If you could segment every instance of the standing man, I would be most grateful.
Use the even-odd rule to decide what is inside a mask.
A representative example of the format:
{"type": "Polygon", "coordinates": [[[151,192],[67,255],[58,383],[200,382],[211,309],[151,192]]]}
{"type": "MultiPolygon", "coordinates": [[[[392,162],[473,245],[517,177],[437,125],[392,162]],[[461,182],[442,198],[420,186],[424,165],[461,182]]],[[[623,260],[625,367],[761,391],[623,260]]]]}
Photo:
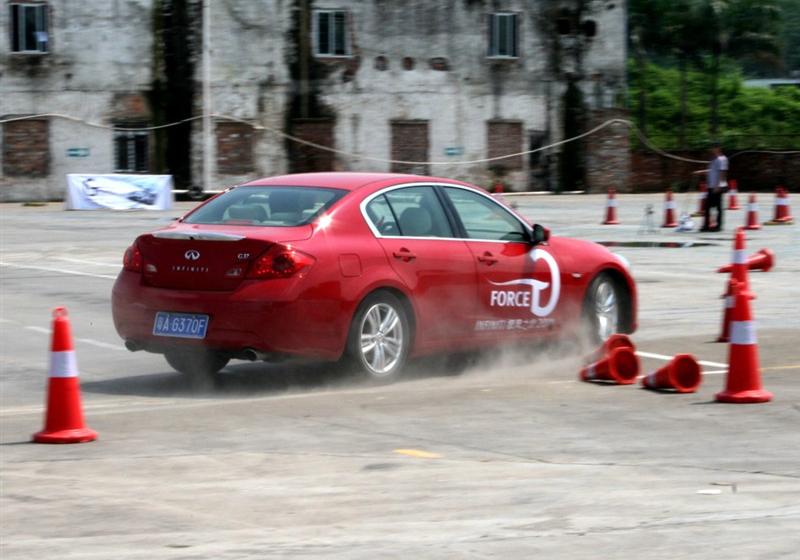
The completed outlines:
{"type": "Polygon", "coordinates": [[[706,170],[695,171],[696,174],[703,173],[707,173],[707,178],[708,194],[705,208],[704,221],[701,231],[721,231],[723,226],[723,204],[724,194],[727,189],[728,158],[722,153],[721,143],[716,142],[712,144],[711,149],[713,156],[710,167],[706,170]],[[710,215],[712,208],[716,208],[716,218],[715,227],[711,228],[710,215]]]}

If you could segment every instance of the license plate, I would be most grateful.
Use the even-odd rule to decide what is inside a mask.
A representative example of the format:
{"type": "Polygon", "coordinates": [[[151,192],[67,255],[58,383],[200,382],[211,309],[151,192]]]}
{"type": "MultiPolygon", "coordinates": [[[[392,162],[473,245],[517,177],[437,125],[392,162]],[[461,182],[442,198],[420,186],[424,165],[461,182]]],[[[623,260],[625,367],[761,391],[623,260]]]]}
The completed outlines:
{"type": "Polygon", "coordinates": [[[153,330],[153,335],[198,339],[203,339],[206,335],[209,319],[208,315],[168,312],[157,312],[155,319],[153,330]]]}

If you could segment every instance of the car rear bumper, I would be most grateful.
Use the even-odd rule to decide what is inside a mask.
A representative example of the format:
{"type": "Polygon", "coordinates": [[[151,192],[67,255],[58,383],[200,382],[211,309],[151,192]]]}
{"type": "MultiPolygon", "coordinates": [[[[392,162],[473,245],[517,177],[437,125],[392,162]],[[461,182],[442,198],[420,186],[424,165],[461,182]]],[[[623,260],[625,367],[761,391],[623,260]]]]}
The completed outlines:
{"type": "Polygon", "coordinates": [[[297,282],[290,280],[270,280],[268,299],[262,282],[245,282],[233,292],[174,290],[143,285],[139,274],[121,271],[112,291],[112,311],[115,328],[128,347],[162,353],[167,350],[180,347],[201,347],[227,352],[236,357],[248,348],[267,354],[289,354],[336,360],[343,352],[347,328],[341,327],[343,312],[341,302],[319,299],[300,292],[297,282]],[[153,330],[156,313],[160,311],[208,314],[209,322],[206,337],[202,340],[153,335],[153,330]]]}

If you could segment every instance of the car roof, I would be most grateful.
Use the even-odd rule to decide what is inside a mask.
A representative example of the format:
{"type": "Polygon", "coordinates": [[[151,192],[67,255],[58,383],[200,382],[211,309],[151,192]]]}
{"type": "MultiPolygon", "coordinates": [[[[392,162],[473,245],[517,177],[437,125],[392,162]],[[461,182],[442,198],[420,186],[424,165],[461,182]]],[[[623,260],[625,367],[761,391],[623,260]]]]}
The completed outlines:
{"type": "Polygon", "coordinates": [[[323,172],[321,173],[312,173],[292,174],[258,179],[245,183],[239,186],[291,186],[314,187],[327,187],[353,191],[371,184],[379,183],[383,186],[399,183],[412,182],[423,182],[427,181],[441,183],[450,183],[460,185],[468,185],[459,181],[438,177],[391,173],[339,172],[323,172]]]}

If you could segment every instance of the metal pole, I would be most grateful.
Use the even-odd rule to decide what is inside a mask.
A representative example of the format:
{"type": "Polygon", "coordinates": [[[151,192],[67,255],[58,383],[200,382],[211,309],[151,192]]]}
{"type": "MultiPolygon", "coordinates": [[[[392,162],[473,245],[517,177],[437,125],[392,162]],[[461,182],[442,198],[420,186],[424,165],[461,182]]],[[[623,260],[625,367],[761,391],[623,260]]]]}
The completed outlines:
{"type": "Polygon", "coordinates": [[[203,108],[203,148],[202,152],[203,162],[203,191],[211,190],[211,172],[212,138],[211,121],[212,105],[210,85],[211,76],[210,61],[210,0],[204,0],[202,4],[202,86],[203,108]]]}

